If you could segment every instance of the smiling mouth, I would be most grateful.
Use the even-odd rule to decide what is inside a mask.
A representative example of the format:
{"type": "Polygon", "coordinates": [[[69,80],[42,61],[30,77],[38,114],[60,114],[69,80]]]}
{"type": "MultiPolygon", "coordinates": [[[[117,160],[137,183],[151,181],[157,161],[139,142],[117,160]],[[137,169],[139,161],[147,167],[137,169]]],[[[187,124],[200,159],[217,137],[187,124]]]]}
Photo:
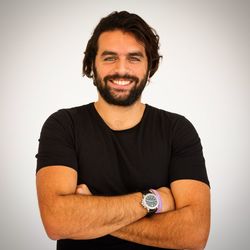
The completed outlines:
{"type": "Polygon", "coordinates": [[[114,84],[117,85],[122,86],[126,86],[132,83],[134,81],[132,80],[123,80],[125,79],[114,80],[110,79],[109,81],[114,84]]]}

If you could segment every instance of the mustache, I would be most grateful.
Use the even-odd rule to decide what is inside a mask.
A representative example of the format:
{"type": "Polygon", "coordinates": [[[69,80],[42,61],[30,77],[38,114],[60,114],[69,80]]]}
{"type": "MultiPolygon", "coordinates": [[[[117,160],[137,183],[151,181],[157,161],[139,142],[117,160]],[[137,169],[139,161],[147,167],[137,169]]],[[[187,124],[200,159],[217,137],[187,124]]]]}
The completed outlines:
{"type": "Polygon", "coordinates": [[[137,84],[139,82],[139,78],[128,74],[123,75],[117,74],[113,74],[115,75],[108,75],[104,77],[104,82],[107,82],[109,80],[117,80],[121,79],[130,81],[134,81],[137,84]]]}

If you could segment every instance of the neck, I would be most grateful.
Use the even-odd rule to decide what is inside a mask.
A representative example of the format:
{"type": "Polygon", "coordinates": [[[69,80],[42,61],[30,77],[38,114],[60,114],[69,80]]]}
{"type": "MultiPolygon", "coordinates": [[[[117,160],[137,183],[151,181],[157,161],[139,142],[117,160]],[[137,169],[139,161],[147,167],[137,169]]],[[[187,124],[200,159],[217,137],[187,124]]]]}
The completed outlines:
{"type": "Polygon", "coordinates": [[[140,99],[130,106],[125,106],[127,107],[122,106],[114,105],[107,103],[103,98],[99,96],[98,101],[94,103],[95,107],[97,111],[104,121],[111,129],[116,130],[123,130],[128,129],[133,127],[141,121],[145,108],[145,104],[141,103],[140,99]]]}

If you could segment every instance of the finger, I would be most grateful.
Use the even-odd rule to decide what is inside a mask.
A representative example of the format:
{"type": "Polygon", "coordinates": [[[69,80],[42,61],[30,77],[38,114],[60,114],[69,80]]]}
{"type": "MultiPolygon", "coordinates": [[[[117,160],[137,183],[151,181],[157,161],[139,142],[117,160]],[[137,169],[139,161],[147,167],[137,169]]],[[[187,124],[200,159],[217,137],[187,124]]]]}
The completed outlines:
{"type": "Polygon", "coordinates": [[[82,184],[81,184],[77,186],[76,190],[76,194],[87,195],[92,195],[92,194],[87,186],[88,185],[82,184]]]}
{"type": "Polygon", "coordinates": [[[84,192],[82,188],[80,187],[77,188],[75,193],[77,194],[84,195],[84,192]]]}
{"type": "Polygon", "coordinates": [[[82,186],[83,192],[87,195],[91,195],[92,194],[87,186],[88,185],[83,184],[82,186]]]}

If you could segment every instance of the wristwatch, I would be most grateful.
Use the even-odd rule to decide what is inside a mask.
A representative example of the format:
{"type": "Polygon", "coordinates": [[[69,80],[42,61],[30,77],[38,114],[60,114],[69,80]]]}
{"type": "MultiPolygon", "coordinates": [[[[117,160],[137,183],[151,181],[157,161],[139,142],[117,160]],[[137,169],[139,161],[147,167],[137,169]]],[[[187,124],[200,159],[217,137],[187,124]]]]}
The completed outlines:
{"type": "Polygon", "coordinates": [[[155,193],[150,190],[145,190],[147,191],[142,191],[142,196],[143,194],[141,205],[146,209],[147,209],[148,214],[147,215],[149,216],[155,213],[158,209],[160,203],[159,199],[155,193]]]}

